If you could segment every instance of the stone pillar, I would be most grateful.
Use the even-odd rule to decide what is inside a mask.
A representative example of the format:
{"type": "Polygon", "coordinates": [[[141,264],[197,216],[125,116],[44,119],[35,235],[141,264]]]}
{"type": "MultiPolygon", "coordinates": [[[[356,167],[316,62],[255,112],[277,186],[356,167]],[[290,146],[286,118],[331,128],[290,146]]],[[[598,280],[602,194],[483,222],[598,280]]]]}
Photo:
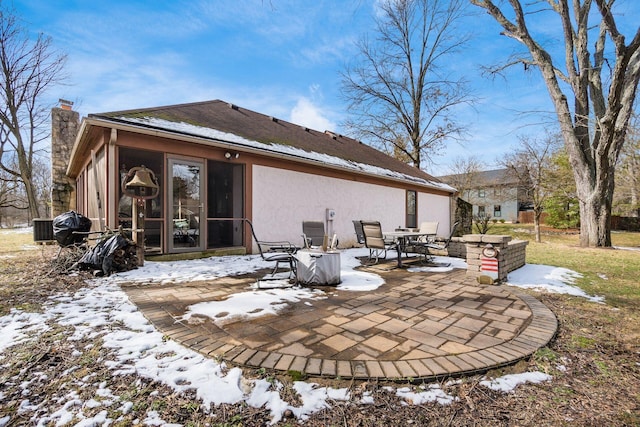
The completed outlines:
{"type": "Polygon", "coordinates": [[[497,251],[496,257],[498,261],[498,277],[495,281],[500,282],[506,280],[509,272],[521,267],[525,264],[525,251],[528,241],[511,241],[513,237],[506,235],[492,235],[471,234],[462,236],[466,246],[467,276],[476,277],[483,275],[481,268],[482,262],[482,251],[487,244],[491,244],[497,251]]]}
{"type": "Polygon", "coordinates": [[[72,110],[72,102],[60,99],[60,108],[53,108],[51,112],[52,127],[51,140],[51,174],[52,178],[51,203],[51,216],[55,217],[63,213],[75,208],[75,181],[69,178],[66,173],[74,143],[79,129],[80,121],[78,112],[72,110]]]}

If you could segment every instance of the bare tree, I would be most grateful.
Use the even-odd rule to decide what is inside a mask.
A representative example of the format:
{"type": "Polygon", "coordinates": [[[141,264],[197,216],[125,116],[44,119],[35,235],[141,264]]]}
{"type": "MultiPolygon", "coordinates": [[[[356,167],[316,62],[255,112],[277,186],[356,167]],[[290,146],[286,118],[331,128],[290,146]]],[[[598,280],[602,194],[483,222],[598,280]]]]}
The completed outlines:
{"type": "Polygon", "coordinates": [[[448,173],[446,177],[441,177],[442,180],[456,189],[460,197],[464,200],[471,202],[472,197],[470,195],[470,190],[477,188],[479,174],[481,167],[481,163],[477,156],[472,155],[467,157],[459,156],[455,158],[448,168],[448,173]]]}
{"type": "Polygon", "coordinates": [[[0,170],[0,228],[8,215],[7,213],[12,209],[26,208],[26,204],[21,196],[22,194],[20,183],[14,176],[1,169],[0,170]]]}
{"type": "Polygon", "coordinates": [[[558,146],[559,137],[552,135],[547,135],[542,139],[520,137],[520,147],[513,152],[500,159],[499,163],[509,169],[510,173],[516,177],[526,191],[533,206],[534,218],[534,228],[536,241],[541,242],[540,220],[544,209],[545,202],[550,193],[551,188],[558,184],[549,181],[549,172],[552,157],[558,146]]]}
{"type": "Polygon", "coordinates": [[[614,211],[616,208],[620,215],[636,217],[640,217],[640,116],[635,113],[631,120],[626,142],[621,153],[616,171],[616,184],[614,198],[614,211]]]}
{"type": "Polygon", "coordinates": [[[39,217],[38,195],[33,178],[34,155],[38,149],[38,144],[49,136],[47,121],[49,117],[49,106],[43,105],[42,99],[47,89],[61,81],[65,77],[61,74],[67,57],[52,50],[50,38],[40,34],[32,42],[27,31],[13,11],[0,2],[0,69],[2,73],[0,80],[0,95],[2,99],[0,106],[0,169],[22,182],[27,196],[31,218],[39,217]],[[17,167],[12,167],[6,160],[8,154],[17,160],[17,167]]]}
{"type": "Polygon", "coordinates": [[[381,0],[379,6],[379,14],[376,20],[376,39],[363,38],[357,45],[359,52],[356,64],[349,67],[342,74],[343,94],[348,103],[349,118],[345,124],[356,136],[377,146],[419,168],[448,140],[458,140],[464,135],[465,126],[455,122],[448,113],[456,105],[472,102],[464,80],[451,78],[442,67],[444,61],[463,46],[468,39],[457,26],[465,13],[466,0],[381,0]]]}
{"type": "Polygon", "coordinates": [[[504,29],[502,34],[517,41],[526,47],[529,55],[510,62],[524,64],[525,68],[535,67],[541,72],[554,106],[575,179],[580,206],[580,246],[611,246],[610,220],[614,185],[614,166],[624,143],[640,77],[640,27],[636,29],[628,45],[616,22],[617,17],[613,9],[614,0],[539,0],[525,3],[520,0],[510,0],[497,4],[491,0],[469,0],[474,4],[485,9],[504,29]],[[548,24],[544,25],[544,32],[535,37],[528,23],[538,23],[548,12],[557,18],[558,29],[562,29],[564,47],[554,59],[549,33],[554,28],[548,24]],[[549,49],[542,47],[545,42],[549,49]]]}
{"type": "Polygon", "coordinates": [[[51,199],[52,183],[50,162],[40,157],[36,157],[33,162],[32,169],[32,173],[34,185],[36,192],[39,205],[40,214],[45,218],[49,218],[51,214],[51,199]]]}

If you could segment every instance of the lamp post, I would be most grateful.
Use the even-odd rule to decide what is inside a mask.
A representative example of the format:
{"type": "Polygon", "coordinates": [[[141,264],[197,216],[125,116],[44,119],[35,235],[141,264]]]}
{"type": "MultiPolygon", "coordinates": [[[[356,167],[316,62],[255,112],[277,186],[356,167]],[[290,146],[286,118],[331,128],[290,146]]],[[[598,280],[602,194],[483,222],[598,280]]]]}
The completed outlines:
{"type": "Polygon", "coordinates": [[[137,257],[139,266],[144,266],[144,228],[145,208],[144,201],[150,199],[156,198],[159,192],[159,187],[157,179],[153,171],[143,165],[130,168],[122,180],[122,190],[124,195],[132,198],[132,236],[137,248],[137,257]]]}

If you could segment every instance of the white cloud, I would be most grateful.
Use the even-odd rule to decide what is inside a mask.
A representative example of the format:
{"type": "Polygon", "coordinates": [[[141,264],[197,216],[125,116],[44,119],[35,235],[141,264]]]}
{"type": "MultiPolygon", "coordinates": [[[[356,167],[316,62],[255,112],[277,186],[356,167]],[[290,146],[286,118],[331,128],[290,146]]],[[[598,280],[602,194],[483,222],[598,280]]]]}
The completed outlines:
{"type": "Polygon", "coordinates": [[[328,130],[334,130],[338,127],[331,120],[324,116],[320,108],[312,103],[307,97],[300,97],[291,112],[290,121],[293,123],[321,131],[328,130]]]}

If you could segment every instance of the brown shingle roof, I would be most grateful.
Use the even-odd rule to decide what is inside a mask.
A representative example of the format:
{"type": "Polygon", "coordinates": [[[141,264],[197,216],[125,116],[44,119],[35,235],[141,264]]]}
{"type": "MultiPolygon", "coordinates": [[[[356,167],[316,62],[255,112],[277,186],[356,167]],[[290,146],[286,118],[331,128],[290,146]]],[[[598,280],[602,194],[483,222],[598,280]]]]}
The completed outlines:
{"type": "Polygon", "coordinates": [[[95,114],[88,116],[92,118],[104,119],[164,129],[172,132],[189,133],[188,127],[171,126],[171,124],[185,123],[199,128],[210,129],[239,136],[243,138],[272,146],[288,146],[310,153],[317,153],[393,171],[416,179],[430,182],[440,189],[447,191],[452,190],[446,186],[439,188],[443,184],[439,180],[419,169],[398,160],[354,139],[327,131],[321,132],[236,106],[220,100],[193,103],[95,114]]]}
{"type": "MultiPolygon", "coordinates": [[[[520,183],[518,176],[509,169],[504,167],[503,169],[499,169],[484,171],[477,171],[472,173],[473,181],[476,187],[488,187],[502,185],[511,185],[520,183]]],[[[455,182],[456,178],[463,177],[468,174],[455,174],[449,175],[439,176],[438,179],[444,182],[455,182]]]]}

